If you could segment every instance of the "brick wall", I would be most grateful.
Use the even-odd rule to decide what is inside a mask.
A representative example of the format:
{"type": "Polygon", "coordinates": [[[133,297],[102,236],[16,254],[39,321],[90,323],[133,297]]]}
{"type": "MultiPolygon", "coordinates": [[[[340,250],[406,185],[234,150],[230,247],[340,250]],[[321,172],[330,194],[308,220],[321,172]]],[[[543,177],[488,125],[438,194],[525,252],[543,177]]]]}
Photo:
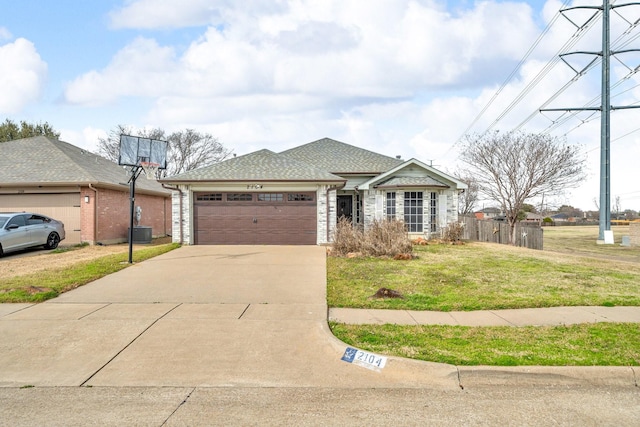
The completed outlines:
{"type": "Polygon", "coordinates": [[[95,213],[96,193],[88,187],[81,187],[80,196],[80,216],[81,242],[88,242],[94,245],[96,241],[95,230],[95,213]],[[84,202],[87,196],[89,199],[89,203],[84,202]]]}
{"type": "MultiPolygon", "coordinates": [[[[106,189],[98,189],[97,198],[97,234],[95,241],[107,244],[127,241],[130,221],[130,207],[129,192],[106,189]]],[[[171,203],[170,198],[166,197],[141,194],[137,193],[135,199],[135,206],[140,206],[142,210],[141,220],[139,225],[152,227],[152,237],[162,237],[169,234],[171,222],[171,203]]],[[[93,219],[90,215],[86,215],[87,222],[93,219]]],[[[84,194],[81,201],[84,203],[84,194]]]]}

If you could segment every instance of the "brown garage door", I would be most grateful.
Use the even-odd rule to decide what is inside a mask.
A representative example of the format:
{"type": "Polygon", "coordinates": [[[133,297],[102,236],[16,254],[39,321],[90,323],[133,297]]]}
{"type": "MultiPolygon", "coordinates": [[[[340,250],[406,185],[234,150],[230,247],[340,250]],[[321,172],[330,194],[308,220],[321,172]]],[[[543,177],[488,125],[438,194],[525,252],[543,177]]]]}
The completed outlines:
{"type": "Polygon", "coordinates": [[[278,245],[316,245],[316,234],[317,222],[315,193],[203,193],[194,193],[194,222],[195,244],[255,244],[278,245]]]}

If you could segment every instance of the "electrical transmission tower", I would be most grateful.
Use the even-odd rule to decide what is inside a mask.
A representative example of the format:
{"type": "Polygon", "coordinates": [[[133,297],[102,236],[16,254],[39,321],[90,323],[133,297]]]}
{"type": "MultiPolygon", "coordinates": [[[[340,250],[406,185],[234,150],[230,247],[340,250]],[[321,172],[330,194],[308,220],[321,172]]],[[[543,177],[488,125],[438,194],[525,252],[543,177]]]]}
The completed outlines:
{"type": "MultiPolygon", "coordinates": [[[[615,8],[636,5],[640,5],[640,3],[632,3],[617,5],[611,5],[609,0],[603,0],[602,6],[577,6],[560,10],[566,18],[578,28],[584,27],[589,21],[595,17],[595,13],[588,21],[581,26],[577,25],[566,16],[563,12],[579,9],[592,9],[602,11],[602,50],[598,52],[574,52],[561,55],[561,59],[573,69],[562,56],[577,54],[583,54],[601,56],[602,75],[601,86],[601,107],[542,109],[539,111],[601,111],[601,129],[600,133],[601,139],[600,181],[599,226],[598,243],[613,243],[613,240],[605,239],[605,231],[611,231],[610,157],[610,114],[612,110],[623,109],[640,108],[640,106],[611,106],[610,101],[610,59],[612,55],[629,52],[638,52],[640,49],[632,49],[612,51],[610,44],[610,12],[615,8]]],[[[597,58],[594,58],[592,62],[580,71],[574,69],[579,74],[583,74],[597,58]]]]}

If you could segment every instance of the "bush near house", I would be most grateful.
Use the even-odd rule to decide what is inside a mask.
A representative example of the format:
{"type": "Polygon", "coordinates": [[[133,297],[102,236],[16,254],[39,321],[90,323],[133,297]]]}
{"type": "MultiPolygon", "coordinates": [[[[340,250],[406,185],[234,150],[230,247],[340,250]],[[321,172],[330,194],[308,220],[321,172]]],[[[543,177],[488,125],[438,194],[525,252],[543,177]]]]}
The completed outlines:
{"type": "Polygon", "coordinates": [[[413,250],[412,244],[409,239],[403,222],[395,220],[391,221],[386,220],[380,221],[374,221],[366,231],[361,226],[354,226],[348,218],[340,218],[335,231],[332,255],[338,256],[346,256],[349,254],[358,254],[363,256],[382,257],[393,257],[402,256],[411,258],[411,254],[413,250]]]}

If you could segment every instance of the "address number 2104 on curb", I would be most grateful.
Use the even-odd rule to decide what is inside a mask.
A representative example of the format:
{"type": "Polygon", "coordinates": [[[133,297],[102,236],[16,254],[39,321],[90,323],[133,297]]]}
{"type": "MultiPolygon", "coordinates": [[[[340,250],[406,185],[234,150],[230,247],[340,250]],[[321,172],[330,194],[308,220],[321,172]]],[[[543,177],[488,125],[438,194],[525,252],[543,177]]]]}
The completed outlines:
{"type": "Polygon", "coordinates": [[[385,367],[387,359],[386,357],[363,351],[355,348],[347,347],[344,354],[341,359],[346,362],[355,364],[372,370],[379,371],[385,367]]]}

